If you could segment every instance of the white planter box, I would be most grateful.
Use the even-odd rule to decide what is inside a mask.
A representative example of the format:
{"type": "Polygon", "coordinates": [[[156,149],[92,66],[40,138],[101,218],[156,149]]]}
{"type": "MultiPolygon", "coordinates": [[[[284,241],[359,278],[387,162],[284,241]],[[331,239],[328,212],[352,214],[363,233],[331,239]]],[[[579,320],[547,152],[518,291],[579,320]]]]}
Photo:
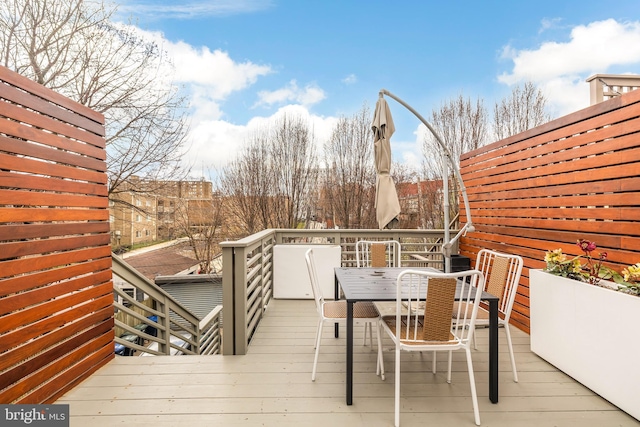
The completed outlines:
{"type": "Polygon", "coordinates": [[[557,276],[533,268],[530,272],[530,334],[531,350],[538,355],[635,418],[640,420],[640,406],[637,399],[640,394],[640,374],[636,362],[640,356],[640,297],[635,296],[557,276]]]}

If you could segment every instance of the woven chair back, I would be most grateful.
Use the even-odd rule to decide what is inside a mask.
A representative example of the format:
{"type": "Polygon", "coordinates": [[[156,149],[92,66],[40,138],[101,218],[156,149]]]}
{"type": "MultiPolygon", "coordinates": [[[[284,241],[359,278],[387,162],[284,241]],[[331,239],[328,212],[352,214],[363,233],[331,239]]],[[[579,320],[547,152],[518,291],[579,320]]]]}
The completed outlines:
{"type": "Polygon", "coordinates": [[[489,274],[486,290],[493,295],[497,296],[502,299],[507,281],[507,276],[509,264],[509,260],[506,257],[496,256],[493,260],[489,274]]]}
{"type": "Polygon", "coordinates": [[[356,263],[357,267],[373,267],[377,268],[390,267],[399,267],[401,258],[401,246],[399,242],[394,240],[380,241],[371,241],[361,240],[356,243],[356,263]]]}
{"type": "Polygon", "coordinates": [[[386,252],[386,244],[373,243],[370,248],[371,252],[371,267],[387,267],[386,252]]]}
{"type": "Polygon", "coordinates": [[[427,290],[427,297],[425,303],[424,318],[423,339],[427,341],[448,341],[450,338],[452,317],[451,315],[455,296],[456,282],[456,278],[430,278],[427,290]]]}
{"type": "Polygon", "coordinates": [[[475,268],[482,272],[486,280],[486,285],[485,290],[495,296],[499,297],[499,310],[503,319],[508,322],[517,291],[523,266],[523,260],[520,256],[498,252],[487,249],[483,249],[478,252],[475,268]]]}

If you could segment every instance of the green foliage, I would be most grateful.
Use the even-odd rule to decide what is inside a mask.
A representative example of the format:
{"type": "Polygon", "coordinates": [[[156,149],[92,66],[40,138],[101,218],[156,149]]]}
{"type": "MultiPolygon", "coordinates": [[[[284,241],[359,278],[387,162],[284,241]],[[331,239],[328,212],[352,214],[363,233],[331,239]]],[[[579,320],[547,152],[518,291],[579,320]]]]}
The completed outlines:
{"type": "Polygon", "coordinates": [[[582,262],[583,256],[577,256],[568,260],[562,249],[556,249],[545,253],[544,261],[546,262],[546,267],[544,271],[554,275],[592,284],[597,285],[603,280],[610,280],[618,285],[618,291],[637,296],[640,296],[640,263],[628,267],[623,270],[621,274],[614,270],[603,265],[603,261],[607,259],[607,252],[601,252],[596,259],[592,256],[592,252],[596,249],[596,243],[582,239],[577,242],[578,247],[584,252],[586,261],[582,262]]]}

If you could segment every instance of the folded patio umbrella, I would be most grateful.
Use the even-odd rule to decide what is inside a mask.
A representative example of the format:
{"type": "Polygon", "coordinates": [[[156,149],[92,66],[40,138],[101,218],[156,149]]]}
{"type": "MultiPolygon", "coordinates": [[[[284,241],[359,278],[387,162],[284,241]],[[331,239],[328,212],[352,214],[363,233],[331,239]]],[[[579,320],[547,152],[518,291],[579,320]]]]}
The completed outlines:
{"type": "Polygon", "coordinates": [[[385,99],[381,95],[376,104],[372,128],[374,135],[375,164],[377,172],[375,201],[376,217],[380,229],[386,228],[392,228],[398,221],[397,217],[400,212],[400,207],[394,182],[390,175],[391,161],[391,154],[390,139],[395,130],[389,107],[385,99]]]}

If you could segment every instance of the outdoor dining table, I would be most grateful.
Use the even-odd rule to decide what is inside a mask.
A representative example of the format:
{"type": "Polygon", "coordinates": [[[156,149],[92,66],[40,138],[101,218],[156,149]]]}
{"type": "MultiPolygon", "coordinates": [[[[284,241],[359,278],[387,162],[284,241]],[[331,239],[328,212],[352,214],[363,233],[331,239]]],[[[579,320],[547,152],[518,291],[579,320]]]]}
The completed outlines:
{"type": "MultiPolygon", "coordinates": [[[[346,370],[346,405],[352,405],[353,398],[353,304],[360,301],[396,301],[397,294],[396,287],[397,278],[400,272],[409,269],[402,267],[367,268],[349,267],[335,268],[335,300],[340,299],[340,289],[347,303],[346,370]]],[[[489,329],[489,398],[492,403],[498,403],[498,306],[499,298],[483,290],[481,300],[488,303],[490,320],[489,329]]],[[[431,268],[410,268],[414,270],[439,271],[431,268]]],[[[461,293],[462,284],[459,284],[456,293],[456,300],[461,293]]],[[[338,337],[338,324],[335,324],[335,336],[338,337]]]]}

